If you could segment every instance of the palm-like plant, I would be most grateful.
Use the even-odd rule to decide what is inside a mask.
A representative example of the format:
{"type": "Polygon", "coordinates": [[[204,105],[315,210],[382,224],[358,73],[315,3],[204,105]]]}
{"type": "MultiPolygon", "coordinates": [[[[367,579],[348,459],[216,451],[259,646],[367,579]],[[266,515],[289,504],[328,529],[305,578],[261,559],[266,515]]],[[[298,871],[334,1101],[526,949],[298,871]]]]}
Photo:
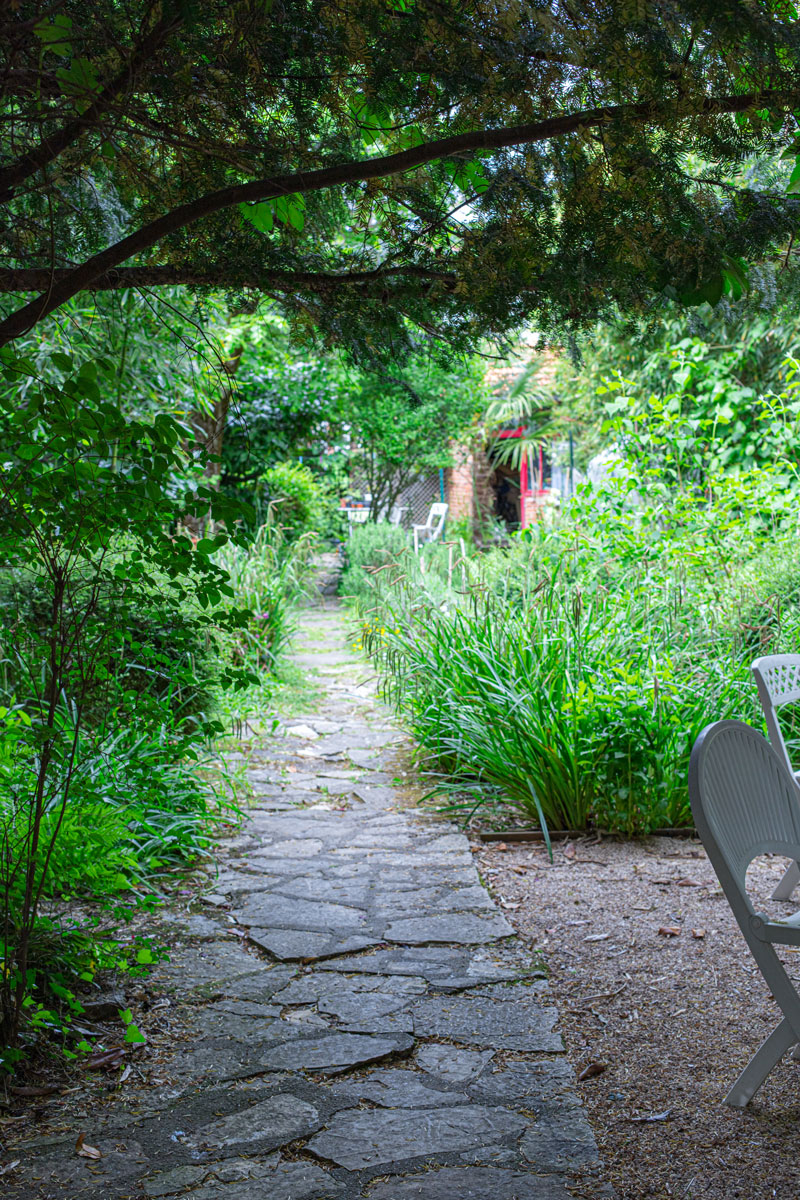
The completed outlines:
{"type": "Polygon", "coordinates": [[[528,456],[538,452],[543,443],[552,437],[555,431],[555,415],[553,409],[553,396],[544,386],[540,378],[543,362],[540,354],[534,354],[509,386],[492,401],[486,411],[485,426],[490,437],[507,426],[523,430],[518,437],[497,439],[493,451],[495,461],[518,469],[528,456]]]}

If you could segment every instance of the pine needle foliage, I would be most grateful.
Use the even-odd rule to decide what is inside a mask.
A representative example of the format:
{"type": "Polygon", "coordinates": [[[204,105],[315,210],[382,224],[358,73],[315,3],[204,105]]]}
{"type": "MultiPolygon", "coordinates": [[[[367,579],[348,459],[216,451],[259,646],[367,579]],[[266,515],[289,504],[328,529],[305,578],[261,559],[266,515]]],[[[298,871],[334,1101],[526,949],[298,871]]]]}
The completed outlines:
{"type": "Polygon", "coordinates": [[[797,226],[798,201],[790,165],[771,183],[759,183],[747,166],[755,155],[797,154],[800,101],[800,33],[795,6],[783,0],[674,0],[667,4],[544,4],[536,0],[241,0],[167,0],[155,9],[147,0],[132,3],[20,0],[0,19],[0,203],[4,211],[0,287],[9,294],[39,293],[0,321],[0,343],[18,336],[82,290],[174,284],[273,296],[302,336],[315,330],[366,358],[425,340],[468,347],[534,320],[543,329],[582,326],[614,308],[641,309],[659,297],[696,305],[745,292],[749,260],[785,249],[797,226]]]}

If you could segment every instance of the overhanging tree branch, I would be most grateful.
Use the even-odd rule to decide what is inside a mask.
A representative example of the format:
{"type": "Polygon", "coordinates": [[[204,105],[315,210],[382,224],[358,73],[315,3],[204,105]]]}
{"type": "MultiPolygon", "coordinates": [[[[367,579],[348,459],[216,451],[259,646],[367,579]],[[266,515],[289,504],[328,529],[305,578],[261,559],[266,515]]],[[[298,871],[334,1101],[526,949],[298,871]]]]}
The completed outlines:
{"type": "MultiPolygon", "coordinates": [[[[391,277],[401,276],[454,283],[457,277],[451,272],[410,264],[406,266],[380,267],[369,270],[342,272],[316,272],[250,268],[240,273],[233,270],[206,271],[188,266],[118,267],[95,279],[86,290],[95,291],[110,291],[133,287],[147,288],[177,286],[202,287],[238,287],[251,289],[268,288],[280,291],[299,289],[325,290],[343,286],[376,283],[391,277]]],[[[0,293],[30,292],[49,287],[51,280],[57,284],[71,275],[72,268],[35,267],[17,269],[0,267],[0,293]]]]}
{"type": "Polygon", "coordinates": [[[109,111],[117,97],[128,88],[141,68],[182,24],[182,16],[174,12],[161,18],[133,49],[122,69],[102,89],[97,96],[78,117],[42,139],[40,143],[0,172],[0,203],[5,203],[12,199],[14,189],[31,176],[53,161],[85,132],[96,126],[109,111]]]}
{"type": "Polygon", "coordinates": [[[537,143],[617,121],[663,125],[674,121],[718,114],[734,114],[757,108],[794,108],[800,104],[800,92],[765,91],[705,98],[696,103],[644,103],[603,107],[506,128],[478,130],[436,140],[396,153],[365,160],[350,161],[317,170],[280,175],[216,190],[169,211],[67,272],[44,293],[0,322],[0,347],[32,328],[37,322],[131,258],[146,251],[166,237],[202,219],[240,203],[254,203],[295,193],[304,193],[401,174],[436,160],[482,150],[486,151],[537,143]]]}

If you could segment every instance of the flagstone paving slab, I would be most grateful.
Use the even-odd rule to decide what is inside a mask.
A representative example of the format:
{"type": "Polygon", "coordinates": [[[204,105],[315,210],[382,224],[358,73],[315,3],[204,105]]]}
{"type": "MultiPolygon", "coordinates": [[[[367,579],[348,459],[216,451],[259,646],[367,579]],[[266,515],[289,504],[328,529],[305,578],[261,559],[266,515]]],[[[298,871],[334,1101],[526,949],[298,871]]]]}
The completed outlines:
{"type": "Polygon", "coordinates": [[[374,700],[376,688],[353,653],[338,610],[305,611],[301,626],[302,664],[322,690],[319,711],[290,718],[253,753],[246,772],[256,794],[244,829],[220,845],[220,869],[210,872],[201,910],[170,917],[171,956],[146,981],[154,1022],[141,1063],[142,1087],[90,1114],[52,1143],[32,1144],[4,1188],[4,1200],[120,1200],[181,1196],[207,1200],[566,1200],[574,1186],[584,1200],[608,1196],[589,1123],[577,1099],[539,957],[517,939],[479,880],[466,838],[457,828],[412,808],[398,754],[407,739],[374,700]],[[81,1131],[103,1154],[97,1162],[78,1158],[74,1142],[81,1131]]]}
{"type": "Polygon", "coordinates": [[[328,933],[298,930],[273,930],[256,928],[249,931],[249,940],[280,959],[294,961],[299,960],[305,962],[347,953],[351,951],[363,949],[375,944],[375,939],[342,933],[332,937],[328,933]]]}
{"type": "Polygon", "coordinates": [[[379,1184],[368,1192],[369,1200],[571,1200],[561,1180],[537,1176],[516,1170],[488,1167],[459,1168],[445,1167],[439,1170],[412,1176],[396,1177],[379,1184]]]}
{"type": "Polygon", "coordinates": [[[416,1000],[412,1006],[415,1033],[419,1036],[441,1038],[471,1045],[518,1051],[557,1052],[562,1050],[561,1036],[553,1029],[559,1019],[555,1007],[543,1007],[535,996],[527,1000],[502,1001],[494,997],[475,997],[459,994],[416,1000]]]}
{"type": "Polygon", "coordinates": [[[416,1061],[423,1071],[444,1082],[457,1085],[472,1081],[484,1071],[488,1064],[494,1057],[494,1051],[477,1052],[454,1048],[448,1044],[432,1044],[422,1046],[417,1052],[416,1061]]]}
{"type": "Polygon", "coordinates": [[[341,1070],[361,1064],[379,1060],[412,1048],[415,1042],[409,1035],[383,1036],[343,1033],[332,1033],[324,1036],[308,1037],[287,1042],[266,1052],[261,1059],[263,1066],[270,1070],[313,1070],[328,1069],[341,1070]]]}
{"type": "Polygon", "coordinates": [[[512,936],[514,931],[502,915],[494,914],[489,917],[458,913],[448,913],[439,915],[412,918],[391,922],[384,931],[385,940],[405,944],[428,944],[432,942],[471,944],[486,944],[502,937],[512,936]]]}
{"type": "Polygon", "coordinates": [[[528,1122],[503,1108],[469,1105],[448,1108],[371,1110],[351,1109],[335,1114],[325,1130],[312,1138],[307,1144],[311,1152],[350,1170],[354,1170],[492,1144],[499,1140],[516,1138],[523,1132],[528,1122]]]}
{"type": "Polygon", "coordinates": [[[257,1143],[261,1149],[271,1149],[313,1132],[321,1125],[317,1108],[290,1094],[278,1094],[241,1112],[235,1113],[203,1126],[193,1135],[185,1140],[185,1144],[197,1150],[222,1150],[228,1147],[238,1148],[246,1144],[257,1143]]]}
{"type": "Polygon", "coordinates": [[[374,1071],[360,1080],[349,1080],[332,1088],[335,1094],[344,1097],[369,1100],[383,1107],[402,1108],[426,1108],[468,1104],[467,1093],[437,1090],[430,1079],[426,1084],[424,1078],[412,1070],[387,1069],[374,1071]]]}

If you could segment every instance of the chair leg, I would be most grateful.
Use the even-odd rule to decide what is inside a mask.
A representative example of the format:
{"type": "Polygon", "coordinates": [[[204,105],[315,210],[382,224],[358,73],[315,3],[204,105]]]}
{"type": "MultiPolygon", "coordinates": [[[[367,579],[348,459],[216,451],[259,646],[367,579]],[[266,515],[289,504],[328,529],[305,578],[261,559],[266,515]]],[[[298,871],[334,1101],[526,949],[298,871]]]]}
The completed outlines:
{"type": "Polygon", "coordinates": [[[790,1022],[785,1017],[762,1044],[738,1078],[725,1099],[726,1104],[733,1107],[745,1107],[762,1084],[771,1070],[787,1050],[797,1043],[798,1039],[790,1022]]]}
{"type": "Polygon", "coordinates": [[[774,900],[785,900],[790,898],[793,892],[800,882],[800,865],[796,862],[792,862],[787,868],[781,881],[773,893],[771,898],[774,900]]]}

